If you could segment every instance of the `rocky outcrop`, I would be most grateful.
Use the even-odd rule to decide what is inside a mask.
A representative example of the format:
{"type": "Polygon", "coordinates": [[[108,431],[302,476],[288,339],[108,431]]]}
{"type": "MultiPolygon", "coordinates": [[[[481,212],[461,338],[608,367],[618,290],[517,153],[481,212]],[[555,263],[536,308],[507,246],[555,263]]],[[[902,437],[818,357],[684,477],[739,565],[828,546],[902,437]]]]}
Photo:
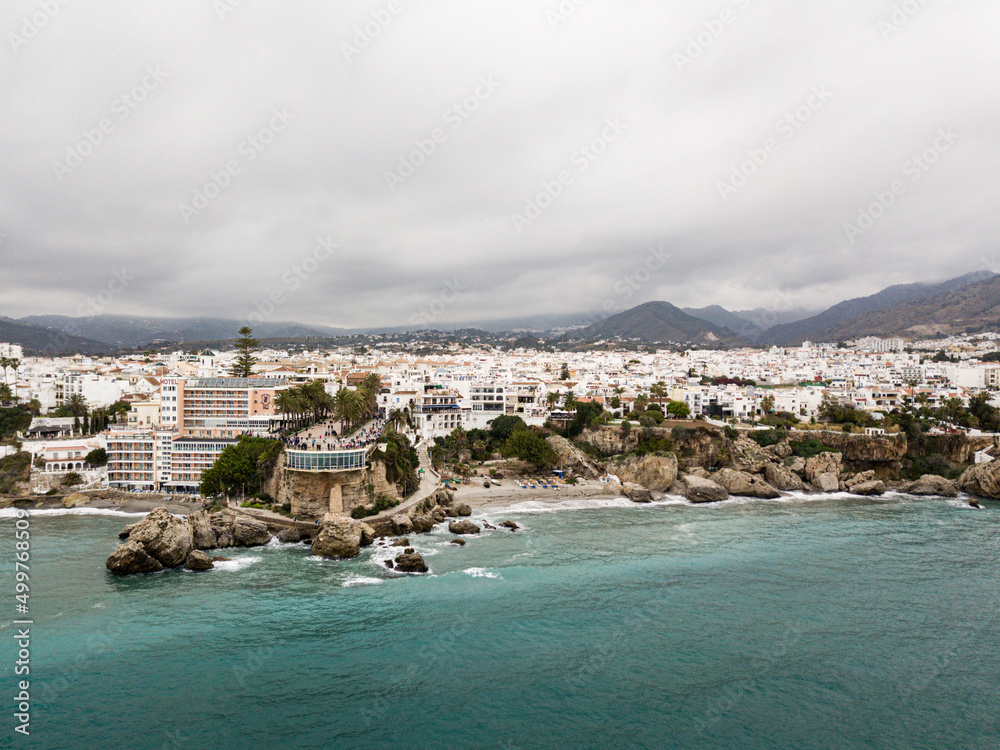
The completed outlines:
{"type": "Polygon", "coordinates": [[[678,463],[676,456],[669,454],[649,454],[642,456],[630,456],[608,463],[607,472],[614,475],[626,486],[630,483],[639,485],[654,492],[666,492],[677,477],[678,463]]]}
{"type": "Polygon", "coordinates": [[[197,571],[205,571],[213,568],[214,564],[211,558],[203,552],[198,550],[194,550],[189,555],[185,566],[188,570],[197,571]]]}
{"type": "Polygon", "coordinates": [[[764,469],[764,476],[768,484],[781,491],[800,491],[806,488],[801,479],[790,468],[778,463],[768,463],[764,469]]]}
{"type": "Polygon", "coordinates": [[[462,521],[454,521],[449,524],[449,530],[452,534],[461,535],[466,535],[477,534],[481,531],[480,527],[470,521],[464,520],[462,521]]]}
{"type": "Polygon", "coordinates": [[[638,503],[650,503],[653,499],[652,493],[644,487],[631,482],[626,482],[623,487],[623,494],[632,501],[638,503]]]}
{"type": "Polygon", "coordinates": [[[813,486],[823,492],[837,492],[840,488],[840,482],[837,474],[833,472],[826,472],[816,476],[812,481],[813,486]]]}
{"type": "Polygon", "coordinates": [[[412,532],[416,534],[430,532],[438,522],[435,518],[429,515],[416,515],[411,518],[412,532]]]}
{"type": "Polygon", "coordinates": [[[468,504],[464,503],[458,503],[453,506],[458,517],[466,517],[471,516],[472,512],[471,508],[468,504]]]}
{"type": "Polygon", "coordinates": [[[132,529],[128,540],[140,544],[149,555],[153,557],[164,567],[176,567],[183,564],[193,548],[193,537],[190,525],[185,521],[172,515],[163,507],[158,507],[152,511],[132,529]]]}
{"type": "Polygon", "coordinates": [[[277,532],[276,537],[280,543],[300,543],[304,541],[311,541],[310,535],[298,528],[287,528],[277,532]]]}
{"type": "Polygon", "coordinates": [[[732,445],[732,469],[750,474],[758,474],[763,472],[767,464],[774,461],[775,456],[762,447],[755,441],[742,434],[732,445]]]}
{"type": "Polygon", "coordinates": [[[685,475],[682,480],[685,485],[685,497],[692,502],[697,503],[719,502],[728,499],[729,494],[725,488],[713,481],[705,478],[693,475],[685,475]]]}
{"type": "Polygon", "coordinates": [[[391,524],[394,534],[401,536],[407,535],[413,531],[412,519],[408,515],[402,514],[397,514],[391,518],[391,524]]]}
{"type": "Polygon", "coordinates": [[[81,507],[88,505],[91,499],[89,496],[82,493],[74,493],[62,499],[62,506],[67,509],[81,507]]]}
{"type": "Polygon", "coordinates": [[[131,574],[157,572],[163,570],[164,566],[155,558],[149,554],[141,544],[135,541],[129,540],[119,546],[115,552],[106,560],[106,568],[114,575],[122,576],[131,574]]]}
{"type": "Polygon", "coordinates": [[[557,435],[552,435],[545,439],[553,449],[557,458],[557,465],[588,478],[596,478],[602,474],[600,466],[592,459],[580,450],[564,437],[557,435]]]}
{"type": "Polygon", "coordinates": [[[954,497],[958,495],[958,490],[954,482],[938,475],[929,474],[925,474],[915,481],[903,487],[901,491],[907,494],[922,496],[935,496],[954,497]]]}
{"type": "Polygon", "coordinates": [[[991,462],[975,465],[966,470],[958,480],[958,487],[972,496],[996,499],[1000,497],[1000,459],[991,462]]]}
{"type": "Polygon", "coordinates": [[[727,490],[730,495],[761,498],[766,499],[780,497],[780,492],[758,477],[745,472],[732,469],[723,469],[713,474],[713,480],[727,490]]]}
{"type": "Polygon", "coordinates": [[[319,534],[314,538],[312,546],[313,554],[322,557],[341,559],[353,558],[360,553],[363,533],[362,524],[352,519],[328,513],[322,520],[319,534]]]}
{"type": "Polygon", "coordinates": [[[500,527],[506,528],[512,531],[516,531],[520,529],[519,525],[514,522],[509,520],[506,520],[500,523],[500,527]]]}
{"type": "Polygon", "coordinates": [[[852,494],[864,496],[880,495],[884,493],[885,489],[884,483],[880,480],[876,479],[857,483],[849,487],[848,490],[852,494]]]}
{"type": "Polygon", "coordinates": [[[231,531],[233,546],[244,547],[260,546],[269,543],[272,534],[263,522],[239,514],[235,519],[231,531]]]}
{"type": "Polygon", "coordinates": [[[792,448],[785,442],[779,442],[766,448],[766,451],[777,458],[782,460],[788,457],[792,454],[792,448]]]}
{"type": "Polygon", "coordinates": [[[214,549],[217,545],[217,537],[216,533],[212,528],[209,517],[207,512],[202,509],[188,515],[188,522],[191,526],[193,543],[194,549],[199,550],[214,549]]]}
{"type": "Polygon", "coordinates": [[[395,570],[408,573],[424,573],[428,572],[428,568],[422,556],[410,550],[410,551],[400,555],[395,558],[395,570]]]}
{"type": "Polygon", "coordinates": [[[842,470],[842,454],[834,452],[823,452],[807,459],[805,463],[804,474],[807,481],[815,482],[816,478],[821,474],[832,473],[838,476],[842,470]]]}

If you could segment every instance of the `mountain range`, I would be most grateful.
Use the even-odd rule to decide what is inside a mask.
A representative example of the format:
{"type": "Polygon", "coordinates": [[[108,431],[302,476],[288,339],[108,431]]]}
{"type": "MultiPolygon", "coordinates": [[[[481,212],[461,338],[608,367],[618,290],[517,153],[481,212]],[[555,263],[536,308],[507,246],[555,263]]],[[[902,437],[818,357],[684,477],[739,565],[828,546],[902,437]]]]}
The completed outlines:
{"type": "MultiPolygon", "coordinates": [[[[867,336],[898,336],[912,338],[1000,329],[1000,277],[985,270],[937,283],[918,283],[890,286],[873,295],[846,300],[814,315],[802,310],[769,311],[765,309],[730,311],[718,305],[681,309],[665,301],[648,302],[587,326],[584,314],[526,316],[454,326],[435,326],[444,332],[471,328],[498,333],[530,330],[553,337],[569,327],[565,339],[580,342],[615,339],[647,344],[666,343],[727,347],[748,345],[767,346],[796,346],[807,340],[817,342],[839,342],[867,336]]],[[[166,343],[217,342],[231,341],[245,320],[206,317],[182,318],[100,315],[76,318],[56,315],[39,315],[16,319],[0,317],[0,341],[22,344],[28,354],[79,353],[96,356],[166,343]]],[[[253,323],[254,335],[261,339],[297,340],[426,330],[427,326],[413,327],[350,329],[285,322],[253,323]]]]}

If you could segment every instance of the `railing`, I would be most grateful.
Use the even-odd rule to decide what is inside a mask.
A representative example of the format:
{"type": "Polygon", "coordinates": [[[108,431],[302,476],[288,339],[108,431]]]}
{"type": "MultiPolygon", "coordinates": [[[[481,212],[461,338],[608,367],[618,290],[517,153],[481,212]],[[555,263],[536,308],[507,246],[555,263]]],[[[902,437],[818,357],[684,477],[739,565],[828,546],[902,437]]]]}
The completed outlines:
{"type": "Polygon", "coordinates": [[[286,457],[285,468],[292,470],[305,471],[342,471],[362,469],[366,464],[368,448],[331,451],[316,451],[286,450],[286,457]]]}

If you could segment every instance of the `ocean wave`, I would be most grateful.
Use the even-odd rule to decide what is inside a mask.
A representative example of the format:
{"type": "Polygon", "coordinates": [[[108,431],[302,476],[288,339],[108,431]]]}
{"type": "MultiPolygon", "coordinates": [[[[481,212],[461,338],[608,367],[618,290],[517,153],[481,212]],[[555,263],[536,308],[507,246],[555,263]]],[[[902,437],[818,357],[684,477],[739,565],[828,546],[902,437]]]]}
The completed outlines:
{"type": "Polygon", "coordinates": [[[343,587],[349,587],[365,585],[374,585],[383,583],[385,579],[356,575],[350,575],[342,584],[343,587]]]}
{"type": "Polygon", "coordinates": [[[479,578],[502,579],[501,575],[492,570],[487,568],[474,567],[459,571],[474,578],[479,578]]]}
{"type": "Polygon", "coordinates": [[[0,518],[16,518],[18,510],[28,510],[29,517],[46,516],[85,515],[125,517],[145,517],[147,512],[127,512],[114,509],[85,507],[73,508],[51,508],[39,509],[11,507],[0,509],[0,518]]]}
{"type": "Polygon", "coordinates": [[[231,559],[227,561],[214,562],[214,569],[228,571],[238,571],[248,567],[260,561],[262,557],[256,556],[243,557],[231,559]]]}
{"type": "MultiPolygon", "coordinates": [[[[625,508],[638,509],[676,505],[691,505],[689,501],[682,497],[673,495],[668,495],[649,503],[636,503],[626,497],[604,498],[586,498],[570,499],[553,502],[535,501],[526,501],[507,506],[501,510],[505,513],[539,513],[614,508],[625,508]]],[[[495,516],[501,509],[491,509],[491,514],[495,516]]]]}

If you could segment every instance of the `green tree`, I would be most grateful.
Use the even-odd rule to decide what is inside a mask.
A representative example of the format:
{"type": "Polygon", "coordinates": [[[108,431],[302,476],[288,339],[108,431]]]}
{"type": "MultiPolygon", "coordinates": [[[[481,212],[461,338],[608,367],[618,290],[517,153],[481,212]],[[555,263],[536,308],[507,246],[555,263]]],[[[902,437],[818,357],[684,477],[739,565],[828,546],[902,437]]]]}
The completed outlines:
{"type": "Polygon", "coordinates": [[[567,363],[563,363],[561,367],[560,374],[560,380],[569,380],[571,375],[569,368],[567,363]]]}
{"type": "Polygon", "coordinates": [[[85,462],[92,467],[102,467],[107,465],[108,461],[108,456],[106,450],[103,448],[96,448],[88,453],[85,458],[85,462]]]}
{"type": "Polygon", "coordinates": [[[12,391],[7,383],[2,383],[0,386],[0,404],[6,406],[10,404],[13,398],[12,391]]]}
{"type": "Polygon", "coordinates": [[[521,417],[510,415],[504,415],[496,417],[491,423],[489,431],[491,440],[497,444],[501,444],[507,441],[510,436],[517,430],[522,429],[527,429],[527,426],[521,417]]]}
{"type": "Polygon", "coordinates": [[[690,416],[690,408],[685,401],[670,400],[666,408],[668,413],[677,418],[683,419],[690,416]]]}
{"type": "Polygon", "coordinates": [[[232,377],[251,378],[253,367],[258,361],[255,354],[259,347],[259,341],[253,337],[253,330],[247,326],[243,326],[237,331],[240,336],[236,341],[237,357],[231,369],[232,377]]]}
{"type": "Polygon", "coordinates": [[[531,464],[540,469],[551,468],[555,466],[557,459],[555,452],[545,439],[535,431],[528,429],[519,429],[511,434],[505,443],[504,450],[505,455],[514,456],[531,464]]]}
{"type": "Polygon", "coordinates": [[[764,415],[771,413],[774,408],[775,400],[773,396],[767,394],[761,401],[761,410],[764,415]]]}

